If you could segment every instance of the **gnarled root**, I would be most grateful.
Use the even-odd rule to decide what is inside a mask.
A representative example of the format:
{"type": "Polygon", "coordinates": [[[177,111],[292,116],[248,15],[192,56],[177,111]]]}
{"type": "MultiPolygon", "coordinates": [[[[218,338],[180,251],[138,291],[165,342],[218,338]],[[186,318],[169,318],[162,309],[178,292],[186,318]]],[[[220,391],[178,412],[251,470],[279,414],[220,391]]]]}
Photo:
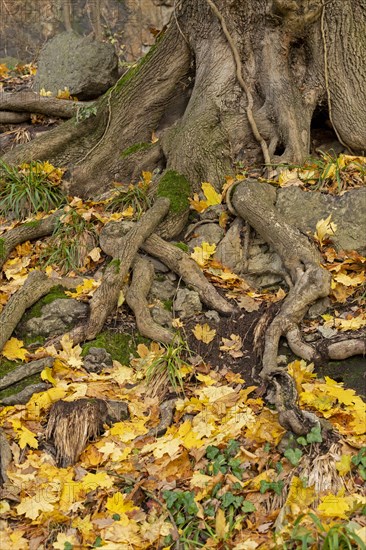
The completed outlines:
{"type": "Polygon", "coordinates": [[[321,267],[321,256],[313,244],[294,227],[289,225],[277,211],[274,205],[273,189],[269,185],[250,180],[237,185],[231,194],[231,202],[237,213],[251,225],[278,253],[291,279],[291,287],[279,311],[266,330],[260,377],[274,392],[276,405],[280,414],[280,421],[284,427],[289,428],[297,434],[306,433],[315,422],[314,418],[309,419],[308,414],[301,411],[297,405],[297,392],[292,378],[277,366],[278,347],[281,336],[287,337],[293,350],[309,359],[313,359],[316,353],[311,346],[302,342],[298,326],[312,303],[328,295],[330,287],[330,274],[321,267]]]}
{"type": "Polygon", "coordinates": [[[131,284],[127,292],[126,297],[127,304],[133,311],[135,315],[137,327],[141,335],[154,340],[167,344],[171,342],[174,336],[172,332],[155,323],[151,316],[146,297],[151,287],[154,275],[154,268],[151,262],[142,256],[137,256],[133,266],[133,275],[131,284]]]}

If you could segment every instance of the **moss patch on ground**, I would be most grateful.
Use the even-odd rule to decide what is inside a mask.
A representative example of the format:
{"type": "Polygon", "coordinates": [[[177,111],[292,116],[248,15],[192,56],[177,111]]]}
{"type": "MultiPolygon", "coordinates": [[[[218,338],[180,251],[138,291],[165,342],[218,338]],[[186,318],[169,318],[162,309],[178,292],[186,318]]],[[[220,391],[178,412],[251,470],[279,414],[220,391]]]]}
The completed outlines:
{"type": "Polygon", "coordinates": [[[87,343],[82,346],[82,356],[86,356],[91,347],[95,347],[104,348],[111,355],[113,360],[116,360],[125,365],[129,364],[131,357],[136,357],[137,353],[136,349],[139,343],[149,344],[149,340],[141,336],[137,333],[133,334],[119,333],[108,331],[103,331],[95,339],[87,343]]]}
{"type": "Polygon", "coordinates": [[[189,209],[189,197],[191,193],[191,186],[187,179],[181,174],[173,170],[167,170],[159,181],[157,193],[157,197],[167,197],[170,201],[170,210],[174,213],[182,213],[189,209]]]}

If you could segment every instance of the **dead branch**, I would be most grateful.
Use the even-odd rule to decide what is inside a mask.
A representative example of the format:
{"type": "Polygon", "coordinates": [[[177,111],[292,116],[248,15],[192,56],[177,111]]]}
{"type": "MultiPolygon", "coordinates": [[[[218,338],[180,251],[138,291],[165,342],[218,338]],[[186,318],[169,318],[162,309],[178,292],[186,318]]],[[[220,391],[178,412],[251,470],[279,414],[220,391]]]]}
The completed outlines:
{"type": "Polygon", "coordinates": [[[342,360],[355,355],[359,355],[366,356],[366,339],[349,339],[333,343],[328,345],[328,355],[329,359],[336,360],[342,360]]]}
{"type": "Polygon", "coordinates": [[[24,364],[21,365],[1,378],[0,379],[0,390],[12,385],[32,375],[39,373],[46,367],[51,367],[54,361],[52,357],[46,357],[41,359],[24,364]]]}
{"type": "Polygon", "coordinates": [[[18,404],[26,404],[35,393],[43,392],[50,388],[50,384],[45,382],[42,382],[34,384],[28,386],[19,392],[15,394],[11,395],[0,400],[2,406],[10,406],[18,404]]]}
{"type": "Polygon", "coordinates": [[[28,121],[30,119],[30,115],[29,113],[25,113],[6,111],[0,111],[0,124],[16,124],[28,121]]]}
{"type": "Polygon", "coordinates": [[[168,344],[171,342],[174,336],[172,332],[155,323],[151,316],[148,302],[146,298],[151,287],[154,275],[154,268],[151,262],[145,258],[138,256],[133,265],[133,275],[131,284],[127,292],[126,297],[127,304],[134,312],[138,329],[141,335],[145,336],[153,340],[168,344]]]}
{"type": "Polygon", "coordinates": [[[13,111],[22,113],[26,112],[31,113],[36,113],[63,118],[71,118],[76,115],[79,108],[92,106],[94,102],[82,102],[42,96],[34,92],[26,91],[14,93],[4,92],[0,93],[0,110],[5,111],[13,111]]]}
{"type": "Polygon", "coordinates": [[[64,210],[58,210],[51,215],[36,221],[26,222],[9,230],[0,237],[1,244],[0,263],[0,270],[10,253],[17,245],[29,240],[37,239],[51,234],[54,230],[57,221],[62,214],[64,210]]]}

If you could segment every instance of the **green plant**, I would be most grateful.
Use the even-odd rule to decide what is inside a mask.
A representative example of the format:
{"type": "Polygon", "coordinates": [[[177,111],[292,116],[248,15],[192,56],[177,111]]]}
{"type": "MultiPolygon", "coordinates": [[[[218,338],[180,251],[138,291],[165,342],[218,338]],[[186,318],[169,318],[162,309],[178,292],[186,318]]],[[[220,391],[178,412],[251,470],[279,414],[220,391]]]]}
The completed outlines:
{"type": "Polygon", "coordinates": [[[268,482],[264,480],[261,480],[260,485],[260,493],[262,494],[268,491],[272,491],[276,493],[276,494],[280,496],[282,492],[284,485],[284,481],[280,480],[276,482],[268,482]]]}
{"type": "Polygon", "coordinates": [[[72,270],[77,270],[83,267],[84,261],[89,251],[94,247],[96,238],[95,229],[92,223],[86,220],[73,208],[69,208],[65,211],[65,215],[60,217],[57,223],[48,245],[42,254],[41,260],[45,261],[46,265],[57,265],[64,274],[72,270]]]}
{"type": "Polygon", "coordinates": [[[65,204],[66,198],[59,185],[62,173],[63,172],[48,163],[41,163],[34,161],[19,167],[11,166],[0,159],[0,215],[10,218],[24,219],[41,211],[46,212],[65,204]]]}
{"type": "Polygon", "coordinates": [[[230,440],[226,449],[221,450],[215,446],[209,445],[206,450],[206,456],[210,461],[206,471],[210,475],[216,475],[220,472],[224,474],[231,473],[240,480],[243,478],[243,470],[240,459],[235,458],[239,448],[239,443],[234,440],[230,440]]]}
{"type": "Polygon", "coordinates": [[[362,447],[358,453],[357,455],[352,458],[352,463],[356,466],[357,466],[358,471],[362,479],[366,481],[366,447],[362,447]]]}
{"type": "Polygon", "coordinates": [[[314,426],[310,431],[305,437],[300,437],[296,440],[300,445],[305,446],[312,443],[321,443],[322,441],[321,429],[320,425],[318,426],[314,426]]]}
{"type": "Polygon", "coordinates": [[[77,111],[76,112],[76,124],[88,119],[89,118],[93,116],[96,116],[97,112],[97,106],[95,105],[91,105],[89,106],[84,106],[78,107],[77,111]]]}
{"type": "Polygon", "coordinates": [[[320,546],[321,550],[350,550],[355,549],[362,550],[366,550],[366,545],[362,540],[355,532],[355,530],[360,528],[360,525],[351,521],[351,522],[333,525],[327,530],[323,525],[315,514],[309,512],[309,515],[317,528],[318,533],[320,540],[320,546]]]}
{"type": "Polygon", "coordinates": [[[172,343],[167,345],[161,344],[164,350],[164,353],[158,356],[148,367],[146,373],[146,380],[148,384],[158,387],[167,379],[176,392],[182,391],[184,394],[184,388],[183,379],[181,373],[181,369],[185,364],[185,356],[190,353],[187,343],[177,334],[173,340],[172,343]]]}
{"type": "Polygon", "coordinates": [[[145,181],[141,181],[135,185],[129,185],[127,189],[118,190],[107,205],[107,210],[114,212],[118,211],[122,211],[132,206],[138,220],[144,212],[151,206],[151,202],[148,196],[147,192],[149,184],[145,181]]]}

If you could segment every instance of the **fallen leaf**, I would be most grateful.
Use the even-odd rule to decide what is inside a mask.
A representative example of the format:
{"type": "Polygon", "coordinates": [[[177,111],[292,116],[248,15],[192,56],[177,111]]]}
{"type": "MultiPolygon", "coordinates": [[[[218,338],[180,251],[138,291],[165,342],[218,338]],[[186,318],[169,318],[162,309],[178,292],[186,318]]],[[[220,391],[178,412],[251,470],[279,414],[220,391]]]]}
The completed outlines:
{"type": "Polygon", "coordinates": [[[204,325],[199,325],[198,323],[192,331],[197,340],[201,341],[207,344],[211,342],[214,338],[216,334],[216,330],[211,328],[206,322],[204,325]]]}

